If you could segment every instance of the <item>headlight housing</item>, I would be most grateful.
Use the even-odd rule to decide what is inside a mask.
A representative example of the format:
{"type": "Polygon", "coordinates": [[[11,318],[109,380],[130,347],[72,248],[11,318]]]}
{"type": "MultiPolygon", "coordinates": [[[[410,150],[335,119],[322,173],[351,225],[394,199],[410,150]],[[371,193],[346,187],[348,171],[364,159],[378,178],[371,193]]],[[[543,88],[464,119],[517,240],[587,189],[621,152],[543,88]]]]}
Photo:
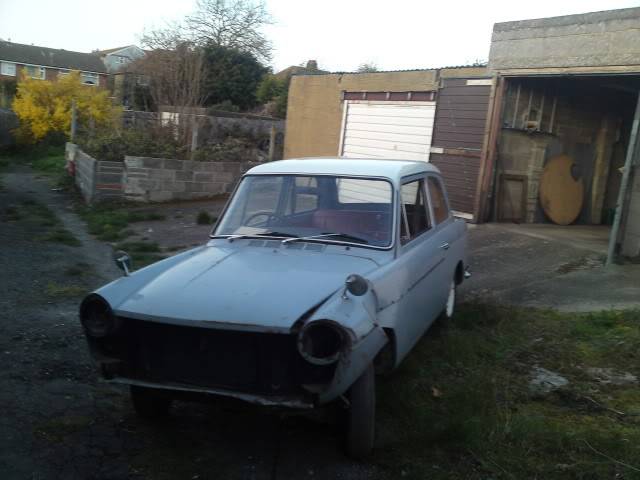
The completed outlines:
{"type": "Polygon", "coordinates": [[[111,308],[107,301],[97,294],[91,294],[84,299],[80,307],[80,319],[85,331],[90,337],[97,338],[102,338],[114,333],[118,328],[119,322],[113,313],[111,308]]]}
{"type": "Polygon", "coordinates": [[[298,350],[304,359],[313,364],[318,365],[327,365],[337,361],[342,351],[348,346],[349,338],[345,329],[335,322],[328,320],[318,320],[306,324],[299,333],[297,342],[298,350]]]}

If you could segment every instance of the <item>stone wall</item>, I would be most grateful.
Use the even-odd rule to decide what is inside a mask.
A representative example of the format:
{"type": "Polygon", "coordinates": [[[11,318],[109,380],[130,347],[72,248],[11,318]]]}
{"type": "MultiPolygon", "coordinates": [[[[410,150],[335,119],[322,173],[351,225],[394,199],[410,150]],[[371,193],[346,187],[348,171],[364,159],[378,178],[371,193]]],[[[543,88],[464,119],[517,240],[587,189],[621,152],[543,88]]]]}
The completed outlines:
{"type": "Polygon", "coordinates": [[[129,200],[145,202],[158,202],[176,200],[188,200],[211,197],[217,195],[230,193],[241,176],[248,170],[258,164],[250,162],[209,162],[182,160],[126,156],[124,163],[125,167],[124,182],[124,197],[129,200]]]}
{"type": "Polygon", "coordinates": [[[558,68],[581,67],[635,66],[640,65],[640,8],[623,9],[539,19],[500,23],[494,24],[489,60],[489,66],[491,70],[558,68]]]}

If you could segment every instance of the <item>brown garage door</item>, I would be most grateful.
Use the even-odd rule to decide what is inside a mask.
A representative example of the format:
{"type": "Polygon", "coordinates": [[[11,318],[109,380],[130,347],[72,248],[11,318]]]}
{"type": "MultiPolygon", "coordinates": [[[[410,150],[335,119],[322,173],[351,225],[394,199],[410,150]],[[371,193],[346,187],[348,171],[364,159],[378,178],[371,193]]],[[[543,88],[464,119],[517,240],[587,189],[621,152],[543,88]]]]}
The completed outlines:
{"type": "Polygon", "coordinates": [[[491,88],[491,78],[459,79],[443,79],[443,85],[438,94],[438,100],[435,117],[430,161],[440,169],[443,175],[453,211],[471,215],[473,211],[477,183],[491,88]]]}

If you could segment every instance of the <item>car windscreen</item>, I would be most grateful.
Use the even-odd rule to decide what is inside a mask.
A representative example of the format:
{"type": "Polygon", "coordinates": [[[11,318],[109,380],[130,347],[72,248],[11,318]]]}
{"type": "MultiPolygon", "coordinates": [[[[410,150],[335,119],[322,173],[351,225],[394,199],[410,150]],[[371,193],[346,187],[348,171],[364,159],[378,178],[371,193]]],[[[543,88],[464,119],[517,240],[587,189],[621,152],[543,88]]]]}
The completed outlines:
{"type": "Polygon", "coordinates": [[[392,241],[393,201],[391,182],[383,179],[321,175],[250,175],[243,178],[213,235],[265,235],[281,237],[308,237],[319,236],[318,240],[332,242],[339,241],[379,247],[390,246],[392,241]]]}

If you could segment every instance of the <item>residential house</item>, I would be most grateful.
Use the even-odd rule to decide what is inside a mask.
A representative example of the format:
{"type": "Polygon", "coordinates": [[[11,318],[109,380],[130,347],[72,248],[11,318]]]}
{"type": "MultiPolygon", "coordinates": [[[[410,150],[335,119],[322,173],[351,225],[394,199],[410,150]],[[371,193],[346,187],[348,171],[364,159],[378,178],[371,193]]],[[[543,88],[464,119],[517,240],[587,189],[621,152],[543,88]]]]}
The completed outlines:
{"type": "Polygon", "coordinates": [[[53,80],[74,70],[80,71],[83,84],[103,87],[107,87],[107,69],[99,57],[93,54],[14,43],[6,41],[0,41],[0,81],[19,78],[23,73],[32,78],[47,80],[53,80]]]}
{"type": "Polygon", "coordinates": [[[145,56],[145,51],[142,49],[134,45],[128,45],[128,46],[96,51],[92,53],[100,57],[106,68],[109,73],[112,74],[124,71],[126,67],[136,60],[145,56]]]}

